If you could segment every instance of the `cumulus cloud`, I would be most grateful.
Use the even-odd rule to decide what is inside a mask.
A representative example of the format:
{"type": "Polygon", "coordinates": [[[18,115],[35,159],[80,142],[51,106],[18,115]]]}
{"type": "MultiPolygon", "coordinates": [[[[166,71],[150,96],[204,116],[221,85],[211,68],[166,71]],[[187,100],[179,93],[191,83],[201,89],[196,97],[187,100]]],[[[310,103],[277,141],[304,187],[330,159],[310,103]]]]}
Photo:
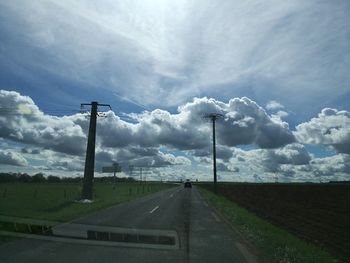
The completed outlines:
{"type": "Polygon", "coordinates": [[[295,141],[294,137],[288,129],[288,124],[281,121],[277,122],[266,113],[263,108],[253,101],[248,98],[242,97],[244,98],[239,98],[231,99],[227,105],[226,103],[225,115],[225,119],[222,123],[222,125],[218,125],[218,141],[227,146],[234,146],[242,144],[254,144],[262,148],[277,148],[295,141]]]}
{"type": "Polygon", "coordinates": [[[78,159],[66,159],[62,160],[61,157],[59,160],[51,161],[50,160],[47,164],[47,169],[52,170],[72,171],[83,171],[84,167],[84,163],[82,160],[78,159]]]}
{"type": "Polygon", "coordinates": [[[276,160],[278,164],[286,164],[301,165],[310,163],[311,157],[309,153],[302,144],[295,143],[293,144],[287,145],[283,148],[272,151],[269,151],[269,154],[272,154],[272,158],[276,160]]]}
{"type": "Polygon", "coordinates": [[[262,149],[244,150],[236,148],[234,152],[234,157],[230,159],[229,165],[240,168],[240,176],[246,180],[253,174],[257,174],[265,181],[273,181],[277,180],[288,181],[297,181],[301,182],[310,181],[318,181],[323,180],[327,181],[332,180],[349,180],[350,170],[350,156],[347,154],[338,154],[327,157],[315,157],[309,153],[303,145],[298,143],[294,143],[278,149],[262,149]]]}
{"type": "Polygon", "coordinates": [[[223,163],[217,163],[217,171],[228,172],[230,171],[228,167],[228,166],[223,163]]]}
{"type": "Polygon", "coordinates": [[[14,141],[38,146],[60,152],[71,154],[83,154],[85,147],[85,143],[86,137],[81,127],[73,122],[69,116],[57,117],[44,114],[35,104],[32,99],[26,96],[21,96],[18,92],[10,91],[0,90],[0,137],[14,141]]]}
{"type": "MultiPolygon", "coordinates": [[[[166,131],[166,125],[162,125],[161,119],[159,116],[161,110],[157,110],[151,113],[151,118],[140,123],[134,124],[123,121],[112,112],[108,112],[106,119],[99,120],[96,156],[97,167],[102,166],[99,164],[109,164],[116,160],[123,162],[129,162],[137,166],[145,166],[162,167],[168,165],[188,165],[191,163],[189,159],[185,157],[162,153],[156,147],[163,145],[170,145],[174,147],[185,147],[184,140],[189,139],[189,146],[196,144],[192,141],[196,139],[192,133],[193,139],[189,138],[187,133],[176,130],[182,134],[173,134],[172,131],[166,131]],[[179,136],[176,138],[166,138],[168,135],[179,136]],[[164,129],[162,131],[152,134],[156,129],[164,129]],[[101,146],[107,148],[102,150],[101,146]]],[[[71,154],[82,156],[86,147],[86,137],[85,133],[88,127],[88,120],[83,115],[77,114],[69,116],[58,117],[46,115],[38,109],[38,108],[29,97],[21,96],[20,93],[1,90],[0,95],[1,114],[0,123],[1,130],[0,135],[2,138],[62,153],[71,154]]],[[[60,161],[51,156],[47,163],[48,169],[69,170],[79,171],[83,168],[81,160],[74,160],[64,159],[60,154],[60,161]]],[[[23,147],[21,151],[25,154],[40,154],[40,150],[23,147]]],[[[18,156],[9,153],[7,161],[12,160],[17,160],[17,164],[24,164],[24,161],[20,162],[18,156]]]]}
{"type": "Polygon", "coordinates": [[[338,154],[333,156],[318,158],[313,158],[308,164],[300,165],[296,166],[288,164],[281,165],[279,170],[279,174],[289,177],[293,177],[301,181],[309,180],[313,181],[316,180],[334,180],[332,181],[341,180],[349,180],[350,168],[350,159],[349,155],[345,154],[338,154]]]}
{"type": "Polygon", "coordinates": [[[222,160],[226,162],[233,156],[233,150],[232,148],[220,145],[218,145],[216,149],[216,156],[217,158],[222,160]]]}
{"type": "Polygon", "coordinates": [[[261,164],[264,166],[266,171],[272,172],[276,172],[280,171],[282,165],[289,164],[295,166],[300,165],[304,165],[309,163],[311,159],[310,155],[303,145],[299,144],[292,144],[276,150],[264,151],[261,164]]]}
{"type": "Polygon", "coordinates": [[[25,147],[21,149],[21,153],[28,154],[40,154],[40,150],[38,149],[30,149],[25,147]]]}
{"type": "Polygon", "coordinates": [[[278,149],[257,149],[246,151],[239,149],[235,150],[234,158],[230,161],[236,164],[242,163],[241,165],[248,166],[256,170],[261,170],[266,172],[273,173],[280,172],[283,165],[290,165],[294,167],[309,164],[312,158],[308,152],[302,144],[297,143],[293,143],[278,149]]]}
{"type": "Polygon", "coordinates": [[[338,175],[342,175],[346,174],[349,180],[350,168],[350,156],[346,154],[339,154],[334,156],[321,158],[316,158],[312,160],[310,164],[310,168],[315,176],[327,176],[330,178],[335,177],[338,175]]]}
{"type": "Polygon", "coordinates": [[[192,124],[187,121],[186,116],[179,114],[170,114],[169,112],[158,109],[150,112],[146,112],[134,116],[137,123],[129,123],[122,120],[111,112],[107,113],[107,117],[105,120],[101,120],[98,125],[100,132],[102,145],[110,147],[122,147],[128,145],[133,145],[145,147],[157,147],[163,145],[183,150],[189,149],[200,148],[208,145],[208,129],[202,125],[201,127],[193,127],[192,124]]]}
{"type": "Polygon", "coordinates": [[[241,170],[239,168],[227,163],[218,162],[217,165],[217,171],[222,172],[230,172],[237,173],[241,170]]]}
{"type": "MultiPolygon", "coordinates": [[[[218,120],[217,129],[217,136],[219,144],[226,146],[234,146],[242,144],[254,144],[262,148],[276,148],[294,142],[295,138],[288,128],[288,124],[280,120],[276,121],[264,111],[264,109],[248,98],[238,98],[232,99],[227,103],[205,97],[203,98],[196,98],[192,101],[180,106],[176,114],[172,114],[167,111],[158,109],[151,111],[146,111],[140,114],[129,114],[136,121],[131,123],[122,120],[111,111],[106,114],[107,118],[100,120],[98,124],[99,135],[103,146],[112,147],[123,147],[129,145],[133,145],[145,147],[154,147],[165,146],[176,149],[183,150],[191,150],[198,149],[198,154],[206,148],[210,147],[211,125],[202,118],[207,113],[216,112],[224,114],[224,119],[218,120]]],[[[228,155],[227,148],[224,154],[224,148],[218,147],[218,154],[228,155]]]]}
{"type": "Polygon", "coordinates": [[[296,126],[296,130],[294,134],[300,142],[310,144],[316,144],[329,145],[333,147],[337,152],[342,153],[350,154],[350,112],[346,111],[339,111],[335,109],[325,108],[318,115],[318,117],[312,118],[310,121],[302,123],[296,126]]]}
{"type": "Polygon", "coordinates": [[[266,109],[269,110],[274,110],[283,109],[284,107],[283,105],[278,102],[274,100],[269,101],[266,105],[266,109]]]}
{"type": "MultiPolygon", "coordinates": [[[[288,124],[271,116],[255,102],[247,98],[235,98],[225,102],[203,97],[195,99],[179,107],[176,113],[158,109],[130,115],[131,121],[123,120],[112,112],[107,112],[107,117],[98,119],[96,153],[96,169],[116,161],[126,166],[130,165],[145,167],[191,166],[193,160],[201,163],[206,170],[212,162],[211,133],[211,125],[202,118],[205,113],[212,112],[222,113],[223,118],[217,121],[217,147],[218,169],[222,172],[236,172],[245,173],[250,169],[257,172],[280,173],[293,177],[297,174],[307,174],[348,173],[347,155],[338,155],[332,159],[318,159],[311,156],[302,144],[296,143],[294,135],[302,142],[331,145],[340,152],[348,153],[350,112],[331,109],[324,109],[317,117],[297,126],[293,136],[288,128],[288,124]],[[246,144],[256,146],[251,150],[243,150],[237,147],[246,144]],[[175,155],[173,150],[183,150],[187,157],[175,155]]],[[[60,117],[50,116],[41,112],[31,99],[15,92],[1,91],[0,137],[4,139],[24,144],[21,151],[24,156],[37,160],[46,160],[48,169],[67,171],[83,171],[83,155],[86,145],[86,133],[88,129],[88,119],[80,114],[60,117]],[[16,114],[6,113],[7,107],[16,114]]],[[[11,163],[15,165],[27,165],[28,161],[14,151],[2,152],[2,163],[11,163]]]]}
{"type": "MultiPolygon", "coordinates": [[[[226,162],[233,156],[234,152],[234,148],[221,145],[216,145],[216,155],[217,159],[220,159],[226,162]]],[[[206,148],[189,151],[189,154],[193,156],[200,157],[208,157],[212,155],[212,147],[206,147],[206,148]]]]}
{"type": "Polygon", "coordinates": [[[147,148],[131,146],[129,147],[124,147],[120,149],[97,149],[95,161],[101,164],[96,166],[109,165],[114,162],[118,162],[124,169],[129,169],[129,166],[132,165],[136,167],[151,167],[155,168],[176,165],[190,165],[191,161],[187,157],[181,156],[174,156],[173,154],[165,153],[156,148],[147,148]]]}
{"type": "Polygon", "coordinates": [[[17,166],[27,166],[28,164],[27,160],[20,154],[13,151],[7,150],[0,150],[0,163],[3,164],[17,166]]]}
{"type": "Polygon", "coordinates": [[[174,165],[190,165],[191,161],[187,158],[182,156],[175,156],[172,154],[165,154],[161,152],[158,155],[154,156],[147,156],[136,159],[129,161],[129,165],[130,164],[136,167],[162,167],[174,165]]]}
{"type": "MultiPolygon", "coordinates": [[[[129,115],[133,120],[129,122],[122,119],[112,111],[106,112],[106,118],[99,119],[97,126],[96,157],[97,167],[116,161],[121,162],[130,162],[138,166],[161,166],[183,164],[188,165],[192,162],[187,158],[161,152],[158,148],[163,147],[173,150],[182,150],[189,151],[195,156],[209,157],[211,153],[211,125],[202,118],[206,113],[215,112],[223,113],[224,118],[217,121],[217,158],[227,163],[233,155],[233,146],[248,144],[254,144],[258,147],[270,149],[278,147],[294,142],[294,137],[288,129],[288,124],[281,120],[277,121],[266,113],[264,109],[248,98],[233,98],[228,103],[204,97],[195,99],[179,107],[177,113],[171,113],[167,111],[158,109],[129,115]]],[[[82,156],[86,147],[86,136],[89,120],[80,114],[58,117],[44,114],[29,97],[23,96],[16,92],[0,90],[0,100],[2,107],[0,122],[0,137],[29,145],[35,148],[23,147],[22,152],[26,154],[40,154],[39,147],[61,153],[82,156]]],[[[65,161],[52,161],[51,165],[63,169],[81,170],[65,161]]]]}

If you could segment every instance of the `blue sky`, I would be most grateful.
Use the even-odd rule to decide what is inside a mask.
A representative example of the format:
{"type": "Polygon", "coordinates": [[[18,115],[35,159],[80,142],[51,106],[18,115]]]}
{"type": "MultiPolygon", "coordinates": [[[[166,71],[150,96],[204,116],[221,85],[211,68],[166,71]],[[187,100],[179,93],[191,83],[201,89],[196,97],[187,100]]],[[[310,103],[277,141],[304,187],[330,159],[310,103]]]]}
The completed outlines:
{"type": "MultiPolygon", "coordinates": [[[[193,140],[188,147],[172,138],[177,127],[187,130],[188,112],[181,108],[210,110],[213,104],[227,115],[223,125],[228,133],[222,132],[222,147],[234,154],[227,159],[222,159],[223,179],[231,180],[233,175],[249,181],[249,172],[245,172],[237,158],[248,159],[254,172],[265,175],[267,181],[273,173],[285,174],[287,179],[308,180],[321,175],[337,173],[342,178],[347,177],[350,140],[349,122],[350,100],[350,29],[348,25],[350,6],[349,1],[207,1],[203,0],[181,1],[150,0],[144,1],[51,1],[0,1],[0,90],[15,91],[16,95],[3,93],[2,103],[24,103],[30,108],[35,104],[47,117],[69,115],[73,130],[80,126],[82,139],[87,133],[76,115],[80,103],[94,101],[111,104],[116,116],[110,116],[117,127],[105,126],[98,149],[103,156],[109,156],[105,163],[118,157],[129,162],[165,162],[161,166],[171,175],[175,166],[190,172],[202,171],[200,178],[206,178],[210,170],[209,156],[193,152],[208,146],[193,134],[210,136],[206,128],[178,133],[184,139],[193,140]],[[160,136],[143,141],[137,137],[138,132],[153,130],[160,136]],[[132,138],[127,145],[118,145],[102,136],[107,136],[123,139],[122,135],[132,138]],[[280,135],[294,138],[274,142],[270,141],[277,129],[280,135]],[[246,135],[233,133],[242,132],[247,134],[242,125],[256,129],[260,133],[246,135]],[[136,148],[148,149],[151,153],[136,154],[136,148]],[[214,98],[215,102],[208,100],[193,102],[195,98],[214,98]],[[295,154],[306,157],[303,162],[292,158],[295,154]],[[246,97],[250,100],[233,101],[230,105],[230,99],[246,97]],[[29,96],[33,102],[23,102],[23,96],[29,96]],[[158,117],[157,108],[167,112],[158,117]],[[150,125],[156,120],[161,123],[157,127],[150,125]],[[128,126],[127,132],[115,128],[128,126]],[[242,169],[238,176],[233,166],[242,169]],[[255,105],[264,111],[259,113],[255,105]],[[119,122],[118,115],[125,123],[119,122]],[[305,156],[304,150],[311,156],[305,156]]],[[[37,129],[38,134],[43,134],[43,127],[36,122],[14,120],[23,134],[14,136],[14,131],[1,133],[3,162],[0,170],[26,170],[36,171],[44,168],[51,172],[81,173],[79,168],[69,164],[69,151],[42,139],[25,139],[25,128],[37,129]],[[24,148],[42,150],[39,156],[26,152],[24,148]],[[57,158],[68,160],[61,165],[57,164],[57,158]],[[51,163],[46,162],[44,156],[49,154],[51,163]]],[[[74,150],[77,163],[81,163],[83,155],[78,145],[74,150]]],[[[62,127],[57,122],[50,119],[55,127],[62,127]]],[[[15,110],[19,105],[12,104],[15,110]]]]}

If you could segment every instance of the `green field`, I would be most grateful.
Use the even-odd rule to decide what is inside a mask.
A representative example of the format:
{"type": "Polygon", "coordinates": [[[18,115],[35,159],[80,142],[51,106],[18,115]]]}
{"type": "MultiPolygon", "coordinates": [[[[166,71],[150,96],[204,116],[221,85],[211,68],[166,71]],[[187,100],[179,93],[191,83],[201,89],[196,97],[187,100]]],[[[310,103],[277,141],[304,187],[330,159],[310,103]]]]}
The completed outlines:
{"type": "Polygon", "coordinates": [[[300,239],[284,230],[273,225],[265,220],[262,219],[236,204],[230,200],[220,195],[216,195],[210,191],[203,188],[199,187],[200,191],[209,204],[217,210],[227,221],[235,229],[243,235],[259,252],[258,252],[261,262],[267,262],[324,263],[341,262],[340,260],[333,258],[330,254],[318,247],[305,241],[300,239]]]}
{"type": "Polygon", "coordinates": [[[140,184],[135,182],[131,183],[120,182],[114,190],[112,184],[104,183],[95,183],[94,188],[95,197],[93,203],[87,204],[82,204],[75,201],[80,198],[81,191],[81,184],[77,183],[5,183],[0,185],[0,215],[13,216],[37,219],[41,219],[64,222],[94,211],[123,202],[125,202],[139,197],[175,186],[174,184],[156,183],[149,182],[140,184]]]}

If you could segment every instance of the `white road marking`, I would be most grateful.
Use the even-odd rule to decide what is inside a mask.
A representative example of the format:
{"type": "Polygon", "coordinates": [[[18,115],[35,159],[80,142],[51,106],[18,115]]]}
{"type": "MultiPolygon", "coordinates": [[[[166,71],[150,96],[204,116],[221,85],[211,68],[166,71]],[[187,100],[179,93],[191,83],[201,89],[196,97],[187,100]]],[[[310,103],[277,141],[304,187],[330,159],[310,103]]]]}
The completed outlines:
{"type": "Polygon", "coordinates": [[[220,218],[213,212],[211,212],[211,213],[217,222],[221,222],[220,218]]]}
{"type": "Polygon", "coordinates": [[[177,190],[172,193],[169,197],[171,198],[177,193],[183,189],[181,188],[177,190]]]}
{"type": "Polygon", "coordinates": [[[149,213],[153,213],[155,211],[160,207],[158,206],[156,206],[156,207],[152,209],[149,213]]]}

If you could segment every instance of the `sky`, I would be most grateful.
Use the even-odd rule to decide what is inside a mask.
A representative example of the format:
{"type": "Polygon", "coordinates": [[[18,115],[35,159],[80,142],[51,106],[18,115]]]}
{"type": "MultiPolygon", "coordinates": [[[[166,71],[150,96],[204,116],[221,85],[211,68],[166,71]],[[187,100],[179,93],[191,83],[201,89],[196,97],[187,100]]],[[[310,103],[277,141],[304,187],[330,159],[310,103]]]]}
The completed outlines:
{"type": "Polygon", "coordinates": [[[162,0],[118,1],[107,0],[95,1],[41,0],[33,1],[1,0],[0,8],[0,171],[54,174],[61,176],[83,176],[89,117],[87,113],[80,113],[80,104],[95,101],[112,105],[112,111],[101,107],[99,111],[105,111],[105,117],[98,117],[95,168],[96,176],[100,176],[102,167],[117,162],[123,166],[122,176],[136,176],[139,168],[143,166],[150,179],[176,180],[185,179],[212,180],[211,124],[203,116],[209,113],[219,113],[224,116],[217,121],[217,138],[218,175],[220,181],[309,181],[350,180],[350,28],[348,24],[350,1],[326,1],[319,0],[267,1],[162,0]]]}

